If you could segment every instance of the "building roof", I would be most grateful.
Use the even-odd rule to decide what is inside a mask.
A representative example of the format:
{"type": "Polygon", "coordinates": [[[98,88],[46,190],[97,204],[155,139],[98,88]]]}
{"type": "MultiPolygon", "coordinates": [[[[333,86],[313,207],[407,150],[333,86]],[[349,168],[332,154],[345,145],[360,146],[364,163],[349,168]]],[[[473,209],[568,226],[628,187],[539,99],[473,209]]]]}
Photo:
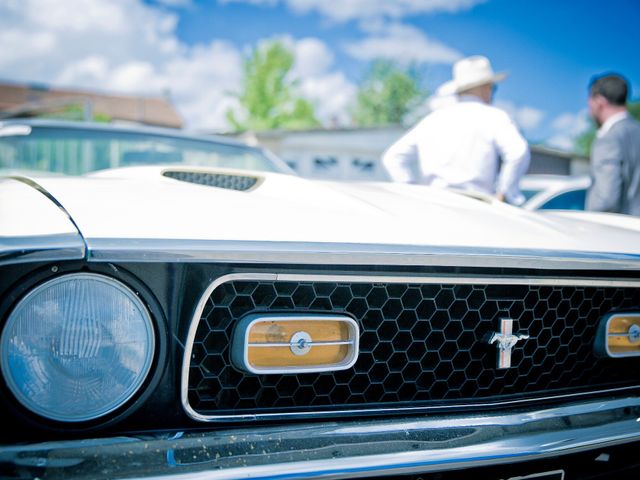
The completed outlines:
{"type": "Polygon", "coordinates": [[[76,105],[83,109],[91,112],[90,118],[98,115],[114,120],[135,122],[143,124],[176,128],[182,127],[183,123],[182,119],[171,103],[167,99],[160,96],[154,97],[115,95],[81,90],[52,88],[45,85],[21,84],[16,83],[0,82],[0,117],[28,117],[62,110],[66,107],[76,105]]]}

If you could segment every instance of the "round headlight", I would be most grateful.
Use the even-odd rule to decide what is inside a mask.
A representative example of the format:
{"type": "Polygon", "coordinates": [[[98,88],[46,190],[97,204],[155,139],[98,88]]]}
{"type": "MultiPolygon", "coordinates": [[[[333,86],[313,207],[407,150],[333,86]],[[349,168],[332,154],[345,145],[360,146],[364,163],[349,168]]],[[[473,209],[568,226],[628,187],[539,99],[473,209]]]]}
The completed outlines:
{"type": "Polygon", "coordinates": [[[154,353],[154,331],[149,313],[139,298],[123,284],[103,275],[84,273],[64,275],[39,285],[22,298],[8,317],[0,342],[3,375],[11,391],[22,405],[33,412],[49,419],[66,422],[77,422],[91,420],[112,412],[131,398],[142,385],[150,369],[154,353]]]}

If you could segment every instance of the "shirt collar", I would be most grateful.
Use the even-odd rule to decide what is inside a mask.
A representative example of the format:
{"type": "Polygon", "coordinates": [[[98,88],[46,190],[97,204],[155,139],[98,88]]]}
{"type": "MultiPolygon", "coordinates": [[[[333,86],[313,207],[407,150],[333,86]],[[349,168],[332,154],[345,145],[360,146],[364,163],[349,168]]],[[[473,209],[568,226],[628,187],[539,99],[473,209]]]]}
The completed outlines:
{"type": "Polygon", "coordinates": [[[484,100],[479,97],[475,95],[469,94],[458,95],[458,101],[461,102],[474,102],[485,103],[484,100]]]}
{"type": "Polygon", "coordinates": [[[613,126],[620,121],[628,117],[628,111],[623,111],[613,115],[606,120],[597,132],[597,137],[601,137],[608,133],[613,126]]]}

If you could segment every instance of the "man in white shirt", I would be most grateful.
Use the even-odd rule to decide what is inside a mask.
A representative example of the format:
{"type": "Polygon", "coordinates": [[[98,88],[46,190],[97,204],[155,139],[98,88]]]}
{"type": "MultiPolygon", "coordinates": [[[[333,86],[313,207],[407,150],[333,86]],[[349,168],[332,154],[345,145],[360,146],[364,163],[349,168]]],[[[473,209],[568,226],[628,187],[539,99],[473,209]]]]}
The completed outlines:
{"type": "Polygon", "coordinates": [[[384,153],[382,162],[393,181],[409,183],[418,183],[441,187],[468,190],[496,196],[500,200],[520,205],[524,200],[517,184],[528,168],[530,155],[528,145],[507,113],[491,105],[496,83],[507,76],[501,72],[495,74],[487,57],[473,56],[454,63],[452,81],[458,96],[458,101],[437,109],[428,115],[384,153]]]}
{"type": "Polygon", "coordinates": [[[586,206],[588,210],[628,214],[640,216],[640,123],[631,117],[627,112],[628,83],[621,75],[607,74],[592,79],[589,89],[589,112],[599,128],[591,152],[591,167],[592,185],[587,195],[586,206]]]}

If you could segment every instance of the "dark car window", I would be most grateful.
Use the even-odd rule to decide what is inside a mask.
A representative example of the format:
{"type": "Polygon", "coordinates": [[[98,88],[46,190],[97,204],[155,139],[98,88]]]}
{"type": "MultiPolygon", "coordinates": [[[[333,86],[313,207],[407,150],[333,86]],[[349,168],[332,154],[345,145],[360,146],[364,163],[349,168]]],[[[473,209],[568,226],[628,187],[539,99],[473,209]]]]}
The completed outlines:
{"type": "Polygon", "coordinates": [[[56,127],[44,127],[32,126],[27,134],[0,136],[0,169],[32,170],[54,172],[75,175],[110,168],[144,165],[181,164],[196,166],[220,167],[282,172],[280,168],[260,150],[251,147],[183,137],[140,132],[56,127]]]}
{"type": "Polygon", "coordinates": [[[569,191],[558,195],[549,200],[540,206],[539,209],[551,209],[574,210],[585,210],[586,190],[584,189],[580,189],[578,190],[569,191]]]}

